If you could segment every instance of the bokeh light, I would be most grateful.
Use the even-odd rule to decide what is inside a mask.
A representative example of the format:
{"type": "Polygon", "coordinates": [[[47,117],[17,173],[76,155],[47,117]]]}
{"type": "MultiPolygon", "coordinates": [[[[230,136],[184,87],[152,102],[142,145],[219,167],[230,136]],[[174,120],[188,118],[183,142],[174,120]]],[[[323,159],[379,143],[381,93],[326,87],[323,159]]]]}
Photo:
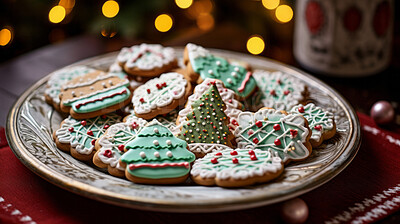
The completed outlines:
{"type": "Polygon", "coordinates": [[[265,43],[262,37],[258,35],[254,35],[250,37],[247,42],[247,50],[252,54],[257,55],[263,52],[265,48],[265,43]]]}
{"type": "Polygon", "coordinates": [[[70,13],[75,5],[75,0],[60,0],[58,5],[59,5],[65,8],[67,16],[70,13]]]}
{"type": "Polygon", "coordinates": [[[110,0],[104,3],[102,7],[102,12],[104,16],[108,18],[112,18],[116,16],[119,12],[119,5],[116,1],[110,0]]]}
{"type": "Polygon", "coordinates": [[[189,8],[192,5],[193,1],[194,0],[175,0],[176,5],[180,8],[185,9],[189,8]]]}
{"type": "Polygon", "coordinates": [[[262,5],[267,9],[272,10],[278,7],[279,6],[280,0],[262,0],[262,5]]]}
{"type": "Polygon", "coordinates": [[[275,15],[278,21],[282,23],[286,23],[292,20],[293,16],[293,11],[291,7],[287,5],[282,5],[278,6],[275,12],[275,15]]]}
{"type": "Polygon", "coordinates": [[[214,19],[212,15],[207,13],[201,13],[197,18],[196,23],[197,21],[197,26],[202,30],[209,30],[213,28],[214,26],[214,19]]]}
{"type": "Polygon", "coordinates": [[[193,3],[191,7],[188,8],[187,13],[188,17],[192,19],[196,19],[202,14],[209,14],[212,12],[213,8],[213,3],[209,0],[198,0],[193,3]]]}
{"type": "Polygon", "coordinates": [[[158,31],[162,32],[166,32],[170,30],[173,24],[173,20],[172,20],[171,16],[170,16],[166,14],[160,14],[155,20],[155,27],[158,31]]]}
{"type": "Polygon", "coordinates": [[[0,30],[0,46],[5,46],[11,42],[12,38],[12,29],[10,28],[4,28],[0,30]]]}
{"type": "Polygon", "coordinates": [[[66,15],[66,11],[64,7],[59,5],[57,5],[52,8],[49,13],[49,21],[53,23],[59,23],[64,20],[64,19],[66,15]]]}

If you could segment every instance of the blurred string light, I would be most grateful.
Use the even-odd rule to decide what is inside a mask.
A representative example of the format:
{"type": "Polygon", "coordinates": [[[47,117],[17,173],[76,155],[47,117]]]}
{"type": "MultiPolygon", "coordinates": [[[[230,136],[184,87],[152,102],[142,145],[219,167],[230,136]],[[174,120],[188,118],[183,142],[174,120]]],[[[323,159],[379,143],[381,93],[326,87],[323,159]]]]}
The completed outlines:
{"type": "Polygon", "coordinates": [[[155,20],[154,24],[156,29],[160,32],[165,32],[169,31],[172,27],[173,23],[172,17],[166,14],[160,14],[155,20]]]}
{"type": "Polygon", "coordinates": [[[192,5],[193,1],[194,0],[175,0],[176,5],[180,8],[185,9],[189,8],[192,5]]]}
{"type": "Polygon", "coordinates": [[[215,26],[215,22],[214,18],[211,13],[213,9],[213,4],[211,0],[199,0],[194,2],[193,2],[189,8],[187,9],[186,14],[190,19],[192,19],[196,20],[196,23],[199,29],[206,31],[211,29],[215,26]]]}
{"type": "Polygon", "coordinates": [[[257,35],[252,35],[247,41],[247,46],[246,46],[248,51],[252,54],[257,55],[263,52],[265,48],[265,44],[263,39],[261,36],[257,35]]]}
{"type": "Polygon", "coordinates": [[[281,5],[276,8],[275,15],[278,21],[282,23],[286,23],[292,20],[293,16],[293,11],[291,7],[287,5],[281,5]]]}
{"type": "Polygon", "coordinates": [[[0,46],[5,46],[11,42],[12,41],[13,33],[12,29],[8,27],[6,27],[0,30],[0,46]]]}
{"type": "Polygon", "coordinates": [[[64,7],[64,8],[66,11],[67,16],[72,10],[75,5],[75,0],[60,0],[58,4],[59,5],[63,7],[64,7]]]}
{"type": "Polygon", "coordinates": [[[110,0],[104,3],[102,7],[102,12],[104,16],[108,18],[112,18],[116,16],[119,12],[119,5],[116,1],[110,0]]]}
{"type": "Polygon", "coordinates": [[[212,15],[208,13],[203,13],[199,15],[196,20],[197,25],[200,29],[205,31],[208,30],[212,29],[214,26],[214,19],[212,15]]]}
{"type": "Polygon", "coordinates": [[[273,10],[277,8],[279,6],[280,2],[280,0],[262,0],[262,4],[265,8],[269,10],[273,10]]]}
{"type": "Polygon", "coordinates": [[[48,17],[49,17],[49,21],[53,23],[59,23],[63,21],[66,15],[66,11],[64,7],[59,5],[55,6],[50,10],[48,17]]]}

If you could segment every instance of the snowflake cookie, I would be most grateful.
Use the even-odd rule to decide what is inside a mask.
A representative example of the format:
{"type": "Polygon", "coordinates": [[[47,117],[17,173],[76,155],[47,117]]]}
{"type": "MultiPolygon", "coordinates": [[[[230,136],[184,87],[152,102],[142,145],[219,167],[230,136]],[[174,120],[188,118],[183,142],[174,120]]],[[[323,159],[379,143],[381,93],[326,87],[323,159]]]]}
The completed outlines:
{"type": "Polygon", "coordinates": [[[187,143],[173,135],[170,130],[154,119],[154,120],[144,126],[142,130],[137,134],[136,138],[129,142],[125,147],[128,151],[120,157],[120,164],[127,169],[125,169],[125,176],[133,182],[147,184],[174,184],[183,182],[187,179],[191,167],[191,163],[195,160],[195,155],[187,150],[187,143]]]}
{"type": "Polygon", "coordinates": [[[282,172],[284,167],[281,158],[275,153],[270,150],[265,151],[257,149],[241,148],[235,149],[227,149],[217,152],[209,153],[204,157],[195,161],[191,173],[191,179],[198,184],[207,186],[216,185],[223,187],[237,187],[251,185],[257,183],[264,183],[278,177],[282,172]]]}
{"type": "Polygon", "coordinates": [[[106,115],[102,115],[97,117],[83,120],[79,120],[75,119],[70,116],[62,121],[60,129],[57,130],[52,134],[58,148],[66,152],[70,152],[73,157],[79,160],[86,161],[91,160],[94,154],[94,149],[96,140],[102,136],[110,126],[121,121],[121,117],[115,113],[111,113],[106,115]]]}
{"type": "Polygon", "coordinates": [[[282,72],[278,71],[274,72],[270,72],[262,70],[256,70],[253,74],[259,88],[259,94],[261,94],[261,102],[264,107],[268,107],[273,108],[277,110],[290,110],[294,106],[304,101],[306,92],[306,87],[304,83],[294,77],[282,72]]]}
{"type": "Polygon", "coordinates": [[[302,160],[306,158],[311,154],[312,148],[309,141],[311,134],[311,132],[304,117],[300,115],[290,114],[286,114],[280,111],[276,111],[272,109],[265,109],[263,108],[255,113],[249,112],[242,112],[238,117],[239,126],[235,131],[236,139],[238,143],[238,147],[242,148],[248,146],[263,150],[271,150],[277,153],[284,163],[287,163],[292,160],[302,160]]]}
{"type": "Polygon", "coordinates": [[[310,103],[304,106],[302,104],[294,106],[290,111],[290,113],[295,114],[301,114],[308,122],[309,128],[311,129],[312,133],[310,140],[313,147],[319,146],[323,141],[333,137],[336,133],[336,125],[334,121],[334,115],[330,112],[326,111],[312,103],[310,103]]]}
{"type": "Polygon", "coordinates": [[[256,89],[256,82],[252,76],[252,72],[245,68],[237,64],[233,64],[229,62],[225,59],[220,57],[215,56],[205,49],[203,47],[188,43],[186,46],[184,54],[184,61],[187,66],[187,70],[188,76],[191,81],[197,81],[199,83],[203,80],[210,78],[222,80],[226,87],[235,91],[238,96],[245,98],[249,97],[256,89]]]}
{"type": "Polygon", "coordinates": [[[168,73],[163,73],[160,77],[151,79],[147,82],[136,89],[133,94],[132,101],[135,115],[144,119],[150,119],[160,114],[166,114],[173,110],[180,105],[184,104],[187,98],[191,91],[191,84],[185,79],[183,75],[173,72],[168,73]]]}
{"type": "Polygon", "coordinates": [[[117,123],[110,126],[102,137],[98,138],[95,145],[96,152],[93,158],[93,163],[97,166],[101,168],[107,168],[109,173],[115,176],[124,177],[125,173],[125,169],[119,165],[119,160],[121,156],[126,151],[125,147],[129,142],[133,140],[147,122],[140,118],[134,116],[130,116],[125,122],[121,123],[117,123]]]}

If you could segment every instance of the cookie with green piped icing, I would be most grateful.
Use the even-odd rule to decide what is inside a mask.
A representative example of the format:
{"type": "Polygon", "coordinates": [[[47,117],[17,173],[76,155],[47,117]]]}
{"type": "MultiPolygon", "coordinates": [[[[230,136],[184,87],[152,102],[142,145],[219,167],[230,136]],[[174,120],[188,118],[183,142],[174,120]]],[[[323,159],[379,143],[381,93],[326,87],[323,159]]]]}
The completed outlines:
{"type": "Polygon", "coordinates": [[[206,155],[202,158],[195,161],[191,171],[191,179],[198,184],[208,186],[217,185],[223,187],[239,187],[251,185],[258,183],[264,183],[272,180],[278,177],[283,171],[284,167],[281,158],[271,150],[264,151],[259,149],[243,148],[232,149],[228,148],[219,152],[213,152],[206,155]]]}
{"type": "Polygon", "coordinates": [[[244,67],[237,64],[233,64],[221,57],[216,56],[212,54],[206,49],[197,45],[189,43],[186,46],[184,54],[184,61],[187,67],[187,75],[191,81],[196,81],[199,83],[208,78],[218,79],[224,82],[226,87],[235,91],[237,95],[243,98],[249,97],[257,88],[256,81],[252,76],[252,72],[244,67]]]}
{"type": "Polygon", "coordinates": [[[111,73],[99,71],[96,71],[74,79],[62,85],[60,95],[60,107],[62,111],[70,114],[74,119],[86,119],[109,113],[120,109],[130,103],[132,95],[131,93],[129,80],[125,78],[123,74],[119,73],[111,73]]]}
{"type": "Polygon", "coordinates": [[[288,114],[281,111],[277,111],[273,109],[266,109],[264,108],[254,113],[246,111],[241,113],[238,118],[239,125],[235,132],[236,140],[240,148],[249,146],[263,150],[270,150],[278,155],[284,163],[306,159],[311,154],[312,148],[310,142],[311,132],[308,126],[307,121],[304,117],[298,114],[288,114]]]}
{"type": "Polygon", "coordinates": [[[174,184],[184,182],[187,178],[191,168],[191,164],[195,159],[195,155],[187,150],[187,143],[173,135],[170,130],[156,120],[154,120],[146,125],[142,129],[133,140],[128,143],[125,147],[127,151],[120,159],[120,163],[122,167],[125,167],[125,177],[135,183],[150,184],[174,184]]]}
{"type": "Polygon", "coordinates": [[[290,113],[295,114],[301,114],[307,120],[312,133],[310,140],[313,147],[317,147],[322,144],[323,141],[332,138],[336,133],[336,126],[333,113],[326,111],[320,107],[319,107],[312,103],[307,103],[309,104],[305,105],[300,104],[293,107],[290,111],[290,113]]]}
{"type": "Polygon", "coordinates": [[[54,131],[53,136],[55,142],[58,148],[63,151],[70,152],[73,157],[79,160],[86,161],[91,160],[95,152],[95,146],[96,140],[100,138],[106,131],[111,125],[121,122],[121,117],[114,113],[110,113],[110,114],[98,116],[94,118],[79,120],[75,119],[70,116],[62,121],[61,126],[58,130],[54,131]]]}

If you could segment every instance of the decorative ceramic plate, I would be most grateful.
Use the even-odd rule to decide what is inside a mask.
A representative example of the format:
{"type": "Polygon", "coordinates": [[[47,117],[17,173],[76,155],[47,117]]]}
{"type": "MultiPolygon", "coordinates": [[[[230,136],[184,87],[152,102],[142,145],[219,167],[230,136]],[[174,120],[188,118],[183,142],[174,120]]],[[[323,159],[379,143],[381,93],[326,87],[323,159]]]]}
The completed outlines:
{"type": "MultiPolygon", "coordinates": [[[[30,169],[38,175],[50,182],[58,186],[80,195],[113,204],[139,209],[174,212],[211,212],[235,210],[255,207],[274,203],[298,196],[318,187],[333,178],[345,168],[352,160],[356,154],[361,142],[359,121],[353,109],[343,97],[334,90],[319,80],[301,71],[268,59],[220,50],[210,50],[215,54],[230,59],[247,62],[254,68],[270,71],[282,71],[306,83],[308,87],[310,101],[334,113],[337,127],[337,135],[312,151],[312,155],[304,161],[289,164],[282,175],[274,181],[269,183],[242,188],[230,189],[215,187],[196,186],[189,181],[185,184],[169,186],[147,185],[140,185],[121,178],[114,177],[90,164],[76,160],[69,155],[57,149],[52,139],[52,132],[58,128],[63,116],[46,103],[43,95],[46,82],[51,74],[43,78],[26,91],[18,100],[10,111],[7,126],[7,136],[11,148],[19,159],[30,169]]],[[[117,52],[81,61],[73,65],[84,65],[98,69],[105,70],[114,62],[117,52]]],[[[181,53],[183,48],[176,48],[177,52],[181,53]]]]}

